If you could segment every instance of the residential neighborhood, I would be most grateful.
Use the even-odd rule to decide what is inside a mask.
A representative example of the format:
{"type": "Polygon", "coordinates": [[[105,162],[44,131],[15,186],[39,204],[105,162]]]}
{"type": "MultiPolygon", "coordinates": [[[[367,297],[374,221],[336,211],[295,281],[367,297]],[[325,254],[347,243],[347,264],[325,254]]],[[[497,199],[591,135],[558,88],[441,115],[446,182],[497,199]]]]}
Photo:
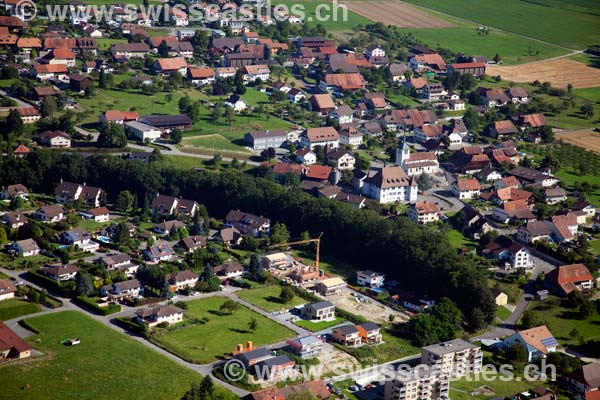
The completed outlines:
{"type": "Polygon", "coordinates": [[[115,4],[106,1],[24,2],[0,0],[0,277],[0,399],[46,399],[106,398],[196,400],[218,399],[483,400],[600,400],[600,18],[593,2],[410,1],[290,2],[171,1],[115,4]],[[325,11],[341,12],[340,19],[319,19],[325,11]]]}

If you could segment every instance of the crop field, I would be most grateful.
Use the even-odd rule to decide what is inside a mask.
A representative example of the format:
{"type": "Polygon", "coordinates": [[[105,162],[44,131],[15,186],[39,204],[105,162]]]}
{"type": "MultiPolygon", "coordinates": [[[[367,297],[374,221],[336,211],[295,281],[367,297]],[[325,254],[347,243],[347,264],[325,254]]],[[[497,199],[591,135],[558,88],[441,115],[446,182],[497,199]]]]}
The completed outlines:
{"type": "Polygon", "coordinates": [[[294,5],[300,4],[304,7],[305,23],[309,26],[314,26],[318,24],[322,25],[326,29],[332,31],[336,31],[351,30],[359,25],[365,25],[371,23],[370,20],[349,10],[347,13],[347,18],[343,18],[343,12],[342,8],[335,10],[332,7],[332,2],[324,0],[314,1],[279,1],[272,3],[275,5],[281,4],[290,8],[294,5]],[[319,12],[322,17],[330,17],[322,21],[317,20],[316,11],[317,7],[321,5],[325,5],[331,9],[323,9],[319,12]]]}
{"type": "Polygon", "coordinates": [[[381,22],[386,25],[391,25],[399,27],[414,28],[446,28],[454,26],[451,22],[441,19],[413,6],[402,2],[394,1],[349,1],[343,3],[350,11],[376,22],[381,22]]]}
{"type": "Polygon", "coordinates": [[[559,133],[555,134],[556,139],[562,142],[574,145],[582,148],[600,154],[600,132],[588,131],[578,131],[576,132],[569,132],[559,133]]]}
{"type": "Polygon", "coordinates": [[[517,66],[489,66],[487,69],[487,75],[500,75],[503,80],[518,82],[532,82],[536,80],[543,82],[550,82],[552,86],[565,88],[570,83],[576,88],[600,87],[600,69],[591,67],[579,62],[568,59],[555,59],[557,60],[543,61],[517,66]]]}
{"type": "Polygon", "coordinates": [[[536,61],[548,58],[564,55],[567,51],[555,45],[542,43],[504,31],[491,28],[486,35],[479,35],[477,25],[467,24],[449,28],[405,29],[414,37],[431,48],[444,47],[456,52],[468,54],[485,56],[492,60],[497,53],[501,56],[504,64],[510,65],[536,61]]]}
{"type": "Polygon", "coordinates": [[[600,15],[597,11],[598,7],[597,1],[591,0],[546,0],[538,2],[534,1],[514,0],[497,1],[493,0],[405,0],[409,3],[457,17],[538,39],[573,49],[581,49],[600,42],[600,15]]]}

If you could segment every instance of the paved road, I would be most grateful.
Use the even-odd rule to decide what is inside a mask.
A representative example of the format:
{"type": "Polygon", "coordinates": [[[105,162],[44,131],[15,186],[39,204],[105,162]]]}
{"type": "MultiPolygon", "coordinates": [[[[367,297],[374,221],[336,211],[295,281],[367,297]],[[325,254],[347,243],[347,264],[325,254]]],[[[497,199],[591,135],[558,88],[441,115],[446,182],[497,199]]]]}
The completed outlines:
{"type": "MultiPolygon", "coordinates": [[[[114,325],[111,321],[114,316],[101,316],[93,314],[79,307],[73,303],[71,299],[65,298],[51,292],[49,293],[63,301],[63,307],[56,309],[46,309],[38,313],[27,315],[26,318],[69,310],[81,312],[108,327],[123,334],[127,335],[145,346],[159,353],[181,365],[202,375],[206,375],[210,374],[215,382],[231,391],[241,397],[248,395],[248,391],[238,388],[216,378],[212,373],[213,368],[223,361],[202,365],[190,363],[142,338],[118,326],[114,325]]],[[[26,279],[22,271],[18,272],[1,268],[0,271],[7,275],[16,279],[24,281],[28,284],[39,289],[39,287],[26,279]]],[[[20,317],[5,322],[8,326],[15,327],[22,318],[20,317]]],[[[138,307],[133,308],[128,308],[127,312],[131,315],[138,307]]],[[[25,335],[29,334],[19,327],[17,331],[25,335]]],[[[211,295],[219,295],[224,292],[215,292],[211,295]]],[[[230,297],[235,300],[238,299],[236,295],[230,297]]],[[[228,297],[232,294],[228,293],[228,297]]]]}
{"type": "Polygon", "coordinates": [[[5,90],[0,90],[0,94],[13,100],[17,103],[18,107],[30,107],[33,105],[20,99],[8,94],[5,90]]]}

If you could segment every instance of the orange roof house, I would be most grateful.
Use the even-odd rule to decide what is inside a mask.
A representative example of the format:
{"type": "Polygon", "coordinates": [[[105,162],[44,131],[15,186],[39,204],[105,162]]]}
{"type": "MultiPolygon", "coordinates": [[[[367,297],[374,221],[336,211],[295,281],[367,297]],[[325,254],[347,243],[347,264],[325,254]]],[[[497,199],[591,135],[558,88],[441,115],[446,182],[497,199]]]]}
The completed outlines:
{"type": "Polygon", "coordinates": [[[593,278],[587,267],[583,264],[579,263],[579,264],[564,265],[556,268],[547,274],[546,275],[546,281],[553,290],[558,294],[565,297],[575,290],[591,289],[593,286],[593,278]]]}
{"type": "Polygon", "coordinates": [[[327,89],[331,87],[336,88],[343,90],[357,90],[365,87],[365,83],[364,79],[360,73],[343,73],[339,74],[326,74],[322,82],[326,83],[320,87],[323,89],[327,89]]]}

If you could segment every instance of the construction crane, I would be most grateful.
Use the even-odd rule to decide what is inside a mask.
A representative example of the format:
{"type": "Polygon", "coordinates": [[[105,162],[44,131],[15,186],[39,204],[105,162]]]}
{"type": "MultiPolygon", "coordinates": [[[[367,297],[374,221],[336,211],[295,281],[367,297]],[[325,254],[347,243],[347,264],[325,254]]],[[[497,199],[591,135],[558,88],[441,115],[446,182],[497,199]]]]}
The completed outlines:
{"type": "Polygon", "coordinates": [[[316,243],[315,268],[318,273],[319,269],[320,243],[322,234],[322,232],[315,238],[309,239],[289,242],[277,244],[269,246],[269,250],[270,249],[289,246],[301,244],[316,243]]]}

